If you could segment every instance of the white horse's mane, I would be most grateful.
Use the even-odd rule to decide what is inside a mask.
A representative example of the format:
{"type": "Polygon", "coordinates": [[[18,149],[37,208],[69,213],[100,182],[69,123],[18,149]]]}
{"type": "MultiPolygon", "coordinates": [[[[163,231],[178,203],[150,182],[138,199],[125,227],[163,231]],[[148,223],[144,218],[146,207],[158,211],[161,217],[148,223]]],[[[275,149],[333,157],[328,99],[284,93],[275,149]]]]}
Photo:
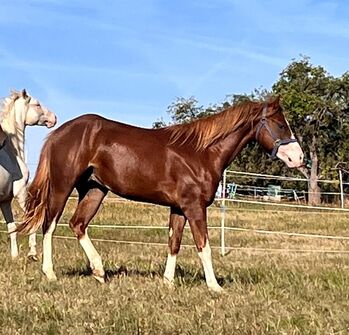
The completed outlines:
{"type": "Polygon", "coordinates": [[[21,96],[19,92],[15,91],[11,91],[11,95],[8,97],[3,98],[0,103],[0,122],[4,121],[2,120],[6,118],[7,118],[12,109],[15,102],[21,96]]]}
{"type": "Polygon", "coordinates": [[[22,96],[20,92],[12,91],[9,97],[2,100],[0,110],[0,120],[1,126],[4,132],[8,135],[15,150],[16,154],[24,160],[24,131],[23,124],[18,124],[16,118],[16,113],[12,111],[14,110],[14,105],[17,99],[18,99],[22,96]]]}

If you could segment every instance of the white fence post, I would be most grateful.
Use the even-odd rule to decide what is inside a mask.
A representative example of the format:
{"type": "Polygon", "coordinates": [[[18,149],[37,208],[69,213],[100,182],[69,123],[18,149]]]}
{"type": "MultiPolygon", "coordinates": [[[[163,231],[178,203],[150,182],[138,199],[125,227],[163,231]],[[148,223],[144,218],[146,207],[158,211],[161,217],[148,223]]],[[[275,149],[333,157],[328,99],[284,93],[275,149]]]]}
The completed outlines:
{"type": "Polygon", "coordinates": [[[223,177],[222,192],[221,211],[221,255],[224,256],[225,254],[225,214],[226,210],[225,206],[226,188],[226,170],[224,170],[223,177]]]}
{"type": "Polygon", "coordinates": [[[343,170],[339,169],[339,174],[340,184],[340,188],[341,204],[341,208],[344,208],[344,195],[343,182],[342,171],[343,170]]]}

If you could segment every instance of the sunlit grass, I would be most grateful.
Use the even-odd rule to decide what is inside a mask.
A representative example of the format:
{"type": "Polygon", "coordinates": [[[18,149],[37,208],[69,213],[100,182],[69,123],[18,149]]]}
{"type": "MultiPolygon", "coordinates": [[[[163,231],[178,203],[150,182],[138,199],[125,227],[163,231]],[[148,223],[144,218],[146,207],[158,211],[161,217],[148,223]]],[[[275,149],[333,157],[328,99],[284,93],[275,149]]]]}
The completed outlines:
{"type": "MultiPolygon", "coordinates": [[[[349,334],[349,255],[344,253],[297,252],[287,252],[288,249],[349,251],[349,241],[259,234],[251,232],[226,231],[226,246],[248,248],[229,251],[226,256],[221,257],[218,249],[213,249],[214,265],[218,280],[224,289],[224,293],[220,295],[210,293],[206,287],[202,270],[195,248],[187,247],[181,249],[177,263],[175,289],[168,288],[162,280],[167,252],[166,246],[137,245],[106,242],[94,242],[103,259],[108,280],[107,284],[101,285],[92,278],[83,253],[78,243],[73,240],[54,239],[54,263],[58,281],[54,283],[47,282],[40,272],[40,264],[26,260],[27,238],[20,238],[20,258],[15,261],[10,260],[8,243],[6,234],[0,234],[0,260],[2,267],[0,273],[0,333],[5,334],[349,334]],[[254,248],[285,249],[277,252],[259,251],[254,248]]],[[[227,210],[226,226],[280,231],[349,236],[349,216],[342,214],[309,214],[298,211],[259,211],[253,210],[227,210]]],[[[166,227],[169,212],[166,208],[128,203],[105,203],[92,223],[102,225],[154,225],[166,227]]],[[[137,241],[167,243],[167,229],[106,229],[90,228],[90,235],[95,238],[119,241],[137,241]]],[[[209,226],[220,226],[220,210],[209,209],[209,226]]],[[[220,246],[220,230],[210,229],[211,246],[220,246]]],[[[68,205],[60,223],[67,224],[74,208],[73,200],[68,205]]],[[[56,235],[74,237],[68,227],[58,227],[56,235]]],[[[185,230],[183,244],[193,245],[190,230],[185,230]]]]}

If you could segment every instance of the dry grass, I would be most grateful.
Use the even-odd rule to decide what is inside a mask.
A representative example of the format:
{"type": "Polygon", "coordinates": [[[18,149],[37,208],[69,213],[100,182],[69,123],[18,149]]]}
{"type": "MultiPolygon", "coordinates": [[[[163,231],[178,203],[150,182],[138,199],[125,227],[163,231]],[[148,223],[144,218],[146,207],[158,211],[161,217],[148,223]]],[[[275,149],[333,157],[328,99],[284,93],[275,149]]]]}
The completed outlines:
{"type": "MultiPolygon", "coordinates": [[[[0,260],[2,267],[0,274],[0,334],[349,334],[349,254],[277,252],[264,252],[249,250],[232,251],[224,257],[220,257],[218,249],[213,251],[214,265],[218,279],[225,289],[222,295],[208,293],[199,260],[194,248],[183,248],[179,254],[176,275],[176,289],[171,289],[162,283],[162,277],[167,251],[166,247],[129,245],[103,242],[95,242],[103,258],[109,281],[106,285],[101,285],[92,279],[81,248],[74,240],[54,240],[54,262],[59,280],[54,283],[47,282],[40,272],[40,264],[28,262],[25,256],[27,241],[21,237],[21,257],[16,261],[10,260],[8,242],[5,234],[0,234],[0,260]]],[[[331,214],[308,214],[297,211],[259,211],[237,208],[228,212],[227,226],[303,232],[334,235],[348,235],[349,215],[331,214]]],[[[318,249],[349,251],[349,241],[261,235],[248,232],[226,232],[226,242],[228,246],[255,248],[318,249]]],[[[105,203],[93,224],[161,225],[167,227],[168,209],[142,205],[111,203],[105,203]]],[[[147,241],[167,243],[167,230],[135,230],[90,228],[91,236],[106,239],[147,241]]],[[[209,216],[211,226],[218,226],[220,222],[220,212],[212,209],[209,216]]],[[[211,245],[219,245],[219,230],[210,230],[211,245]]],[[[67,223],[73,207],[71,202],[60,223],[67,223]]],[[[65,227],[59,227],[55,234],[72,236],[71,232],[65,227]]],[[[186,230],[183,243],[192,244],[190,231],[186,230]]]]}

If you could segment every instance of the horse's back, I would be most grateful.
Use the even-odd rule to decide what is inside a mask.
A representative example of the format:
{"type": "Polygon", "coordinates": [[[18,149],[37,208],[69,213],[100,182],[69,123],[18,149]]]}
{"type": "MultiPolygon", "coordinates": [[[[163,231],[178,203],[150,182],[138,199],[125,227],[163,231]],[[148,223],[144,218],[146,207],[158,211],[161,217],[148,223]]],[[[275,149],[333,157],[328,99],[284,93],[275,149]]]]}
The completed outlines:
{"type": "Polygon", "coordinates": [[[129,148],[140,149],[149,153],[160,150],[165,147],[166,143],[168,142],[169,136],[165,131],[138,127],[111,120],[95,114],[86,114],[71,120],[65,123],[50,134],[48,142],[68,148],[77,145],[84,150],[96,150],[99,146],[107,147],[124,146],[128,146],[129,148]]]}
{"type": "Polygon", "coordinates": [[[55,162],[60,161],[65,165],[70,164],[83,165],[90,164],[98,159],[104,161],[105,165],[113,164],[121,169],[131,169],[136,172],[146,162],[148,166],[157,161],[156,156],[164,156],[167,149],[166,144],[168,140],[165,132],[158,131],[151,129],[142,128],[107,119],[98,115],[88,114],[76,118],[65,123],[51,133],[45,146],[49,147],[54,155],[55,162]]]}

